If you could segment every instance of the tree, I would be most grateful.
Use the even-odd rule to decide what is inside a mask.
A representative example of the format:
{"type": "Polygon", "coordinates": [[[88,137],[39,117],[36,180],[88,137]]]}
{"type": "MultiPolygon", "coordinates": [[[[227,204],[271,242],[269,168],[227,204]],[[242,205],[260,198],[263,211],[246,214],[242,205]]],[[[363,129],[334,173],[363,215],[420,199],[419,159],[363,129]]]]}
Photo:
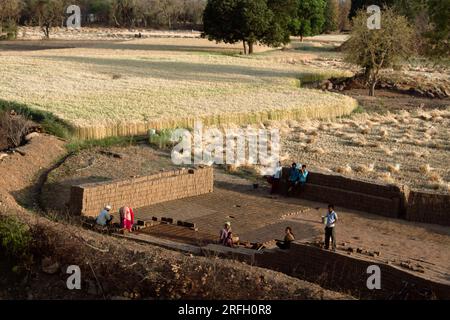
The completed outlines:
{"type": "Polygon", "coordinates": [[[16,24],[19,18],[23,3],[19,0],[0,0],[0,35],[4,29],[8,34],[8,38],[15,38],[16,34],[16,24]]]}
{"type": "Polygon", "coordinates": [[[33,14],[32,18],[41,28],[43,32],[46,39],[49,39],[50,35],[50,29],[57,25],[62,25],[65,15],[66,1],[62,0],[30,0],[30,7],[33,14]]]}
{"type": "Polygon", "coordinates": [[[325,22],[325,8],[326,4],[325,0],[300,0],[298,3],[297,13],[297,17],[292,21],[291,26],[291,30],[293,35],[300,36],[302,42],[304,37],[309,36],[313,36],[321,33],[323,29],[325,22]]]}
{"type": "Polygon", "coordinates": [[[340,8],[339,5],[339,0],[327,0],[325,10],[325,20],[324,31],[327,32],[333,32],[339,29],[339,24],[340,20],[339,13],[340,8]]]}
{"type": "Polygon", "coordinates": [[[111,7],[111,12],[112,18],[117,27],[124,26],[130,28],[135,27],[136,15],[136,0],[113,0],[111,7]]]}
{"type": "Polygon", "coordinates": [[[273,17],[265,36],[262,42],[270,46],[274,46],[275,47],[288,44],[290,41],[290,37],[291,33],[290,26],[292,22],[295,18],[298,4],[298,0],[268,0],[267,4],[269,8],[273,13],[273,17]]]}
{"type": "Polygon", "coordinates": [[[353,26],[351,35],[345,46],[345,52],[347,61],[358,65],[363,68],[369,88],[369,96],[375,96],[375,88],[378,82],[380,70],[398,64],[402,59],[406,59],[412,52],[412,41],[414,32],[409,25],[406,17],[398,15],[391,9],[386,9],[382,11],[382,22],[381,29],[377,30],[370,30],[367,26],[367,20],[369,16],[366,11],[360,10],[353,20],[353,26]]]}
{"type": "Polygon", "coordinates": [[[450,0],[428,0],[427,7],[431,26],[431,30],[424,34],[428,40],[428,44],[427,53],[431,56],[440,58],[444,57],[448,58],[450,55],[450,23],[449,25],[450,17],[450,0]]]}
{"type": "Polygon", "coordinates": [[[110,18],[111,8],[111,2],[108,0],[92,0],[87,3],[87,8],[88,12],[94,14],[97,22],[98,21],[108,22],[110,18]]]}
{"type": "Polygon", "coordinates": [[[351,0],[351,7],[349,15],[349,18],[352,19],[356,14],[359,10],[364,10],[368,7],[372,5],[377,5],[383,8],[393,6],[396,0],[351,0]]]}
{"type": "Polygon", "coordinates": [[[340,0],[339,3],[339,31],[346,31],[350,30],[350,24],[349,15],[351,7],[351,0],[340,0]]]}
{"type": "Polygon", "coordinates": [[[272,11],[268,8],[266,0],[209,0],[205,9],[203,18],[204,26],[203,36],[218,42],[232,43],[243,42],[244,52],[246,55],[248,46],[248,53],[252,55],[254,45],[258,42],[263,42],[270,45],[271,40],[268,34],[274,16],[272,11]]]}
{"type": "Polygon", "coordinates": [[[168,29],[172,29],[172,26],[174,22],[178,19],[181,14],[182,6],[178,1],[172,0],[159,0],[159,7],[160,11],[159,13],[163,19],[162,19],[164,23],[168,28],[168,29]]]}

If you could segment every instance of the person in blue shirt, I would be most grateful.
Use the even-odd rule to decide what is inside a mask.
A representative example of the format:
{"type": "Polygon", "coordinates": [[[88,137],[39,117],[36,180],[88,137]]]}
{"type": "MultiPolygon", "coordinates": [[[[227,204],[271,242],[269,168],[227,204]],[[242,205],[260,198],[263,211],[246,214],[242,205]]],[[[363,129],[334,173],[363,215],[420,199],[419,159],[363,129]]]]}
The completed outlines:
{"type": "Polygon", "coordinates": [[[337,213],[334,210],[334,205],[330,204],[328,206],[328,211],[327,215],[322,218],[325,218],[325,249],[327,250],[329,249],[330,237],[332,241],[332,247],[333,251],[336,251],[336,233],[335,229],[336,223],[338,219],[337,213]]]}
{"type": "Polygon", "coordinates": [[[308,175],[309,174],[307,170],[306,165],[302,165],[302,167],[299,174],[300,176],[299,180],[302,187],[303,186],[305,185],[307,181],[308,175]]]}
{"type": "Polygon", "coordinates": [[[300,171],[299,171],[296,163],[293,163],[290,170],[289,175],[289,180],[288,193],[287,191],[288,196],[295,190],[297,186],[300,182],[300,171]]]}
{"type": "Polygon", "coordinates": [[[113,217],[110,213],[111,209],[111,205],[107,205],[100,213],[96,219],[96,223],[101,226],[106,226],[110,224],[113,219],[113,217]]]}

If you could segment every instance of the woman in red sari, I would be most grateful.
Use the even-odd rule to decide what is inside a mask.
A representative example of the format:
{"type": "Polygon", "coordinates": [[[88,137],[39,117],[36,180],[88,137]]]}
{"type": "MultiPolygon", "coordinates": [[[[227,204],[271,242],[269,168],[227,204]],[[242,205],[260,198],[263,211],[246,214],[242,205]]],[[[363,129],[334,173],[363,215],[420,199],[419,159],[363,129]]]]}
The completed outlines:
{"type": "Polygon", "coordinates": [[[132,208],[126,207],[124,209],[123,228],[129,230],[131,233],[134,222],[134,213],[132,208]]]}

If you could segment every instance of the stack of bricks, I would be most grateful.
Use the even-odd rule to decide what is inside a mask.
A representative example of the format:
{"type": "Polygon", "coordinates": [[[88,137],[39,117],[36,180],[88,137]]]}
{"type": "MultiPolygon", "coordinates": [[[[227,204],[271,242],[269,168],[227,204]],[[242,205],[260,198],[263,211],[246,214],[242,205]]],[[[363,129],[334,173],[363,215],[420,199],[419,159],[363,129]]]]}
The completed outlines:
{"type": "MultiPolygon", "coordinates": [[[[308,178],[307,184],[299,196],[304,199],[321,202],[330,203],[350,209],[358,210],[390,217],[399,217],[401,213],[403,194],[400,187],[392,185],[372,183],[361,180],[349,178],[337,175],[310,172],[308,178]]],[[[283,168],[283,178],[281,182],[281,191],[286,192],[288,186],[289,168],[283,168]]]]}
{"type": "MultiPolygon", "coordinates": [[[[326,288],[350,292],[356,296],[367,298],[387,299],[394,293],[402,291],[407,283],[414,289],[409,299],[414,299],[413,295],[419,292],[428,292],[438,299],[450,299],[450,285],[429,280],[397,267],[379,262],[374,262],[352,256],[334,253],[305,243],[293,242],[289,250],[267,250],[254,255],[254,265],[282,272],[292,276],[319,284],[326,288]],[[366,283],[369,276],[367,270],[370,265],[376,265],[380,267],[381,275],[381,290],[369,290],[366,283]]],[[[423,298],[421,295],[414,298],[423,298]]]]}
{"type": "Polygon", "coordinates": [[[87,216],[96,216],[105,205],[111,205],[113,211],[117,211],[121,206],[128,206],[134,208],[139,208],[158,203],[190,197],[196,196],[212,192],[213,190],[213,168],[207,166],[206,168],[186,169],[164,172],[153,175],[117,181],[112,181],[72,186],[71,190],[70,207],[72,213],[87,216]]]}
{"type": "Polygon", "coordinates": [[[409,194],[406,209],[406,219],[412,221],[437,224],[448,226],[450,226],[450,194],[426,193],[415,191],[411,191],[409,194]]]}

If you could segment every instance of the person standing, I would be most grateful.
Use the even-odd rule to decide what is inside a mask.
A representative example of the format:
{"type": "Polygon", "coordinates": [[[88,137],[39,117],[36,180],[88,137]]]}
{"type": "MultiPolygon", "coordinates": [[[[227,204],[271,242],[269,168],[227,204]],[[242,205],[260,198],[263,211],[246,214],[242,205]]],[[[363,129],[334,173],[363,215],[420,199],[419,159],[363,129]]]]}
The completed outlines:
{"type": "Polygon", "coordinates": [[[133,208],[127,207],[124,208],[124,213],[123,228],[128,230],[130,233],[132,230],[132,229],[134,222],[134,213],[132,209],[133,208]]]}
{"type": "Polygon", "coordinates": [[[332,250],[336,252],[336,232],[335,227],[338,220],[338,216],[336,212],[334,210],[334,205],[330,204],[328,206],[328,212],[326,216],[324,217],[326,226],[325,229],[325,249],[329,250],[330,239],[331,237],[332,243],[332,250]]]}
{"type": "Polygon", "coordinates": [[[276,169],[275,167],[275,172],[273,176],[272,177],[271,185],[272,185],[270,194],[274,194],[279,192],[280,179],[281,179],[283,167],[282,168],[281,162],[278,162],[276,169]]]}

